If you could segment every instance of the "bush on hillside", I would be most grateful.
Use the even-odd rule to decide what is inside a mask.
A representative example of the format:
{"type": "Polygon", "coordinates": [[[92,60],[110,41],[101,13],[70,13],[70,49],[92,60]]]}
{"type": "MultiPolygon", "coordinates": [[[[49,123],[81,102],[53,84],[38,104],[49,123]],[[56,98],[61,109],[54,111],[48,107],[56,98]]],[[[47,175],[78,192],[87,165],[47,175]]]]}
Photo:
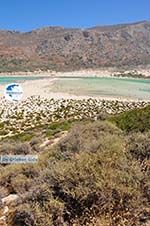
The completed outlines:
{"type": "MultiPolygon", "coordinates": [[[[132,162],[125,151],[125,142],[119,130],[109,123],[103,122],[94,122],[96,123],[91,123],[74,127],[70,133],[65,139],[61,141],[58,147],[58,152],[68,153],[69,159],[60,158],[52,164],[51,159],[49,164],[50,168],[48,168],[42,176],[42,180],[49,184],[53,194],[53,198],[64,203],[64,208],[61,217],[67,222],[72,225],[72,223],[77,220],[80,225],[85,225],[89,220],[95,216],[102,216],[105,218],[107,214],[110,221],[114,218],[115,225],[127,220],[128,222],[132,220],[136,213],[139,213],[143,207],[141,204],[142,196],[140,188],[140,184],[143,178],[143,175],[138,164],[132,162]],[[72,156],[75,151],[77,153],[72,156]],[[140,209],[137,207],[141,205],[140,209]]],[[[139,220],[137,216],[137,223],[139,220]]]]}
{"type": "Polygon", "coordinates": [[[107,148],[113,140],[114,139],[116,138],[115,135],[120,136],[121,133],[120,130],[110,123],[108,122],[102,122],[98,122],[88,123],[74,126],[68,135],[68,136],[59,142],[58,147],[57,146],[58,153],[61,153],[64,157],[68,157],[73,156],[81,151],[84,152],[90,151],[91,152],[95,152],[98,150],[107,148]],[[107,143],[108,139],[110,141],[107,143]]]}
{"type": "Polygon", "coordinates": [[[111,117],[110,120],[111,121],[115,123],[117,127],[118,127],[124,131],[127,132],[135,131],[136,132],[142,132],[150,130],[150,105],[142,109],[136,109],[122,113],[118,115],[111,117]]]}
{"type": "MultiPolygon", "coordinates": [[[[140,132],[137,138],[133,135],[132,140],[130,135],[126,136],[114,125],[107,121],[100,122],[88,122],[81,123],[72,128],[67,136],[59,142],[59,144],[46,150],[39,159],[39,163],[35,165],[13,166],[6,166],[4,170],[0,170],[0,186],[7,187],[9,191],[19,194],[22,198],[22,201],[17,208],[14,218],[16,225],[26,225],[34,223],[37,226],[47,225],[52,226],[72,225],[77,226],[87,225],[118,226],[127,226],[132,225],[140,226],[144,218],[146,223],[148,222],[149,194],[149,177],[147,171],[143,171],[139,159],[146,155],[147,145],[144,151],[139,142],[145,143],[145,137],[141,137],[140,132]],[[139,146],[131,144],[133,139],[139,146]],[[26,219],[32,220],[26,224],[26,219]],[[29,206],[25,208],[25,203],[29,206]]],[[[147,142],[149,145],[149,135],[145,132],[147,142]]]]}
{"type": "Polygon", "coordinates": [[[135,133],[130,135],[128,138],[128,150],[131,154],[132,156],[138,160],[142,161],[146,159],[150,159],[150,132],[144,133],[142,133],[138,132],[140,133],[135,133]]]}

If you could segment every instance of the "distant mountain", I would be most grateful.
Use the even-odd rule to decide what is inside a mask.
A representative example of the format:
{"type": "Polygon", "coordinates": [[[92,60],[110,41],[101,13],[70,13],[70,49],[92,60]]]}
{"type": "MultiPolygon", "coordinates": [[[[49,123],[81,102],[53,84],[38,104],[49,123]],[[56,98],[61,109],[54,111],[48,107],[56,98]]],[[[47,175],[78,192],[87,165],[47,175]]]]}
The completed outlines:
{"type": "Polygon", "coordinates": [[[150,21],[143,21],[138,23],[117,25],[111,26],[101,26],[85,29],[74,29],[59,27],[46,27],[28,32],[24,33],[13,31],[0,30],[0,71],[3,72],[20,71],[49,70],[71,70],[87,68],[114,67],[145,65],[150,64],[150,21]]]}

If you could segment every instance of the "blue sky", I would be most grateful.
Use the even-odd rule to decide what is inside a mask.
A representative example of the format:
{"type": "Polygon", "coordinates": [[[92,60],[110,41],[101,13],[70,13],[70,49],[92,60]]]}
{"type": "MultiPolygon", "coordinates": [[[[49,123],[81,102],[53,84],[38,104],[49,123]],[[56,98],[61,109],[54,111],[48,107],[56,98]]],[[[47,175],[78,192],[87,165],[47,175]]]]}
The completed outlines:
{"type": "Polygon", "coordinates": [[[142,20],[150,20],[150,0],[0,0],[0,29],[8,29],[13,30],[28,31],[39,27],[48,26],[80,27],[83,28],[99,25],[103,25],[123,23],[134,22],[142,20]]]}

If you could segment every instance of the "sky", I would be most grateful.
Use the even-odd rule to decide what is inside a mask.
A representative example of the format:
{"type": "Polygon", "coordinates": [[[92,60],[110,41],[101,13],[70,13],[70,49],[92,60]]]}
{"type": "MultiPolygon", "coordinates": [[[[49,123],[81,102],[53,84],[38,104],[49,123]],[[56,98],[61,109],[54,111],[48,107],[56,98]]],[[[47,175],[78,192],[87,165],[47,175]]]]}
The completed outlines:
{"type": "Polygon", "coordinates": [[[0,29],[16,30],[21,31],[29,31],[38,28],[48,26],[55,26],[72,27],[85,28],[100,25],[104,25],[126,23],[135,22],[145,20],[150,20],[150,0],[0,0],[0,29]]]}

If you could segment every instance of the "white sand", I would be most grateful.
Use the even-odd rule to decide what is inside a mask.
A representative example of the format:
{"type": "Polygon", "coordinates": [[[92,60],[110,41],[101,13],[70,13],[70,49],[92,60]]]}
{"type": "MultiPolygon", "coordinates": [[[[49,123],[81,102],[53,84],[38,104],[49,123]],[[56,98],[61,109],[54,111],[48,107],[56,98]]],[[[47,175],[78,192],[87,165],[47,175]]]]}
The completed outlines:
{"type": "MultiPolygon", "coordinates": [[[[23,89],[23,95],[22,100],[24,100],[28,98],[28,97],[35,96],[41,96],[39,97],[44,98],[53,99],[51,98],[58,99],[87,99],[90,97],[82,96],[78,96],[65,93],[57,92],[58,93],[52,92],[50,92],[50,88],[49,88],[51,85],[56,79],[57,78],[49,78],[48,76],[48,78],[33,80],[28,80],[21,82],[18,83],[21,84],[21,85],[23,89]]],[[[5,85],[0,85],[0,91],[1,89],[0,96],[1,97],[5,96],[4,95],[3,92],[4,94],[5,85]]]]}
{"type": "Polygon", "coordinates": [[[62,92],[51,92],[50,90],[50,86],[58,79],[56,78],[46,78],[42,79],[34,80],[30,81],[26,81],[21,84],[23,88],[24,93],[23,98],[23,100],[31,96],[39,96],[43,98],[47,98],[50,99],[52,98],[56,100],[59,99],[77,99],[75,100],[87,99],[91,98],[98,99],[112,100],[129,101],[140,101],[137,99],[138,100],[131,98],[124,98],[117,96],[119,97],[99,97],[101,96],[96,97],[79,95],[78,96],[76,95],[71,94],[62,92]]]}
{"type": "Polygon", "coordinates": [[[48,71],[44,72],[40,71],[30,72],[13,72],[5,74],[6,73],[0,73],[0,76],[6,76],[10,77],[10,75],[13,76],[19,76],[23,77],[30,76],[34,77],[32,76],[38,77],[36,76],[53,77],[68,77],[66,76],[81,77],[89,76],[98,77],[111,77],[115,75],[119,75],[122,73],[125,75],[129,73],[138,74],[142,74],[146,79],[146,77],[150,77],[150,65],[146,65],[148,66],[138,66],[135,68],[131,70],[120,69],[113,67],[102,68],[98,69],[87,69],[75,71],[65,72],[48,71]]]}
{"type": "MultiPolygon", "coordinates": [[[[14,77],[21,76],[21,77],[25,76],[46,77],[43,79],[31,80],[27,80],[21,83],[24,92],[23,99],[24,100],[29,97],[32,96],[38,96],[38,95],[45,98],[64,99],[87,99],[90,97],[88,96],[78,96],[66,93],[56,92],[58,93],[52,92],[50,92],[50,88],[49,88],[54,81],[60,77],[88,77],[86,76],[92,77],[90,76],[99,77],[112,77],[114,73],[118,73],[113,68],[108,70],[104,69],[100,70],[84,70],[69,72],[59,72],[31,73],[23,73],[23,72],[11,74],[11,76],[16,76],[14,77]]],[[[96,99],[117,100],[126,101],[136,101],[134,98],[134,100],[130,98],[112,97],[93,97],[96,99]]],[[[0,85],[0,89],[2,92],[0,93],[0,97],[4,96],[3,95],[3,92],[5,85],[0,85]]],[[[144,69],[142,72],[144,72],[145,76],[150,76],[150,70],[145,72],[144,69]]],[[[9,77],[10,77],[10,74],[5,75],[9,77]]]]}
{"type": "Polygon", "coordinates": [[[86,97],[80,97],[73,95],[71,95],[66,93],[56,92],[58,93],[52,92],[50,92],[50,88],[49,88],[54,81],[55,83],[56,78],[46,78],[44,79],[35,80],[29,81],[25,81],[22,85],[24,92],[23,99],[25,99],[31,96],[38,96],[38,95],[42,97],[42,98],[46,98],[51,99],[51,98],[58,99],[79,99],[88,98],[86,97]]]}

